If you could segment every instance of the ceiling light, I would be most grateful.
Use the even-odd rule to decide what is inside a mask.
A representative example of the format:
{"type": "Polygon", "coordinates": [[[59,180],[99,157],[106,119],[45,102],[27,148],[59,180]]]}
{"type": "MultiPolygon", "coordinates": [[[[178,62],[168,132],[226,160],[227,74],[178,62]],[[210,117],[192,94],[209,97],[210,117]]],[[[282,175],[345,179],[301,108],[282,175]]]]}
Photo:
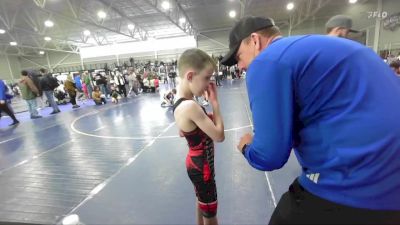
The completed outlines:
{"type": "Polygon", "coordinates": [[[354,4],[358,1],[356,0],[349,0],[349,3],[354,4]]]}
{"type": "Polygon", "coordinates": [[[293,10],[294,6],[294,3],[290,2],[291,3],[288,3],[286,7],[288,11],[289,10],[293,10]]]}
{"type": "Polygon", "coordinates": [[[50,20],[46,20],[44,23],[46,27],[53,27],[54,25],[54,23],[50,20]]]}
{"type": "Polygon", "coordinates": [[[86,36],[88,36],[92,33],[88,30],[86,30],[82,33],[86,36]]]}
{"type": "Polygon", "coordinates": [[[127,26],[129,30],[134,30],[135,26],[132,24],[128,24],[128,26],[127,26]]]}
{"type": "Polygon", "coordinates": [[[51,41],[53,39],[50,37],[44,37],[44,40],[47,41],[51,41]]]}
{"type": "Polygon", "coordinates": [[[10,42],[11,47],[12,46],[16,46],[17,44],[17,42],[10,42]]]}
{"type": "Polygon", "coordinates": [[[100,10],[97,14],[98,17],[102,19],[104,19],[106,16],[107,15],[104,11],[100,10]]]}
{"type": "Polygon", "coordinates": [[[182,17],[179,19],[179,22],[183,24],[184,23],[186,22],[186,18],[182,17]]]}
{"type": "Polygon", "coordinates": [[[44,55],[45,52],[43,51],[39,51],[40,56],[41,55],[44,55]]]}
{"type": "Polygon", "coordinates": [[[4,34],[6,31],[4,29],[0,29],[0,34],[4,34]]]}
{"type": "Polygon", "coordinates": [[[229,16],[232,18],[236,17],[236,12],[233,10],[232,9],[229,13],[229,16]]]}
{"type": "Polygon", "coordinates": [[[164,10],[166,10],[170,9],[170,3],[167,1],[163,1],[161,5],[164,10]]]}

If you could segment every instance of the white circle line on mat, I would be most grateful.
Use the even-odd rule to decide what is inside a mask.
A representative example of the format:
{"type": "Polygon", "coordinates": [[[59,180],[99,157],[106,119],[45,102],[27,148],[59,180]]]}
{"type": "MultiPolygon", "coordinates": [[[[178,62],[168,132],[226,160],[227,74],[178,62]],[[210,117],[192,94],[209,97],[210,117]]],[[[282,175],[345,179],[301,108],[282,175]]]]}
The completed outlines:
{"type": "MultiPolygon", "coordinates": [[[[158,137],[152,136],[132,137],[111,136],[99,135],[87,133],[79,130],[75,127],[76,122],[85,117],[88,116],[97,114],[99,112],[92,112],[85,114],[78,117],[71,123],[71,129],[76,133],[86,136],[94,137],[98,138],[109,139],[131,140],[139,140],[158,139],[165,139],[176,138],[180,138],[180,136],[179,135],[165,136],[156,136],[158,137]]],[[[225,132],[234,131],[246,128],[252,127],[252,125],[245,125],[247,126],[243,126],[234,128],[226,129],[224,130],[225,132]]]]}

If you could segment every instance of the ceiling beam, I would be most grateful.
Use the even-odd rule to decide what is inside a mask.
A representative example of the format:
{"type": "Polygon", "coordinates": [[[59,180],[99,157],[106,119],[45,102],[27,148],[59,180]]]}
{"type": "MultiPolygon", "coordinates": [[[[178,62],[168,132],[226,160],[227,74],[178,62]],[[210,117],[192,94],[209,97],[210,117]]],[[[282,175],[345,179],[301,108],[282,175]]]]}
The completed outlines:
{"type": "Polygon", "coordinates": [[[245,10],[247,5],[247,1],[245,0],[241,0],[239,1],[240,5],[240,18],[243,18],[245,14],[245,10]]]}
{"type": "Polygon", "coordinates": [[[135,8],[136,9],[138,9],[142,14],[146,14],[145,13],[142,8],[137,5],[135,1],[136,0],[132,0],[130,1],[132,5],[133,4],[135,8]]]}
{"type": "MultiPolygon", "coordinates": [[[[62,52],[67,53],[79,54],[79,52],[71,51],[69,51],[58,49],[44,48],[32,46],[22,45],[19,45],[15,46],[12,47],[24,48],[33,49],[48,51],[62,52]]],[[[4,46],[5,45],[9,45],[9,43],[0,43],[0,45],[4,46]]]]}
{"type": "Polygon", "coordinates": [[[36,57],[39,55],[34,54],[36,55],[22,54],[22,53],[20,54],[8,53],[5,51],[0,51],[0,55],[1,54],[9,56],[17,56],[22,57],[20,56],[31,57],[36,57]]]}
{"type": "Polygon", "coordinates": [[[225,27],[213,29],[201,30],[197,31],[200,33],[209,33],[213,32],[226,31],[230,31],[232,28],[232,26],[228,26],[230,27],[225,27]]]}
{"type": "Polygon", "coordinates": [[[10,23],[11,24],[9,24],[11,29],[14,27],[17,15],[19,14],[20,8],[21,7],[18,7],[14,14],[10,23]]]}
{"type": "Polygon", "coordinates": [[[39,8],[44,12],[46,12],[53,15],[55,17],[57,17],[63,19],[72,23],[77,24],[81,26],[84,25],[84,26],[87,25],[105,30],[118,34],[132,38],[132,36],[128,34],[112,29],[106,26],[101,25],[85,20],[80,19],[82,18],[76,18],[70,17],[60,13],[44,8],[39,8]]]}
{"type": "MultiPolygon", "coordinates": [[[[124,13],[120,10],[110,4],[110,5],[104,0],[96,0],[98,1],[104,5],[110,8],[111,9],[123,18],[127,20],[132,23],[135,27],[135,32],[138,32],[142,40],[143,40],[147,39],[148,35],[148,31],[142,27],[130,18],[124,13]]],[[[130,37],[132,37],[131,35],[130,37]]]]}
{"type": "Polygon", "coordinates": [[[183,9],[179,2],[176,0],[175,1],[175,2],[178,8],[182,13],[186,19],[187,22],[186,23],[190,25],[190,27],[194,33],[197,33],[196,29],[194,28],[193,24],[189,18],[186,13],[183,9]]]}
{"type": "Polygon", "coordinates": [[[300,25],[307,20],[316,14],[317,12],[328,4],[329,4],[331,0],[308,0],[301,5],[298,10],[296,10],[294,15],[293,16],[294,20],[292,22],[292,29],[293,29],[300,25]],[[305,14],[304,16],[301,14],[305,14]],[[305,13],[303,12],[306,11],[305,13]]]}
{"type": "MultiPolygon", "coordinates": [[[[35,32],[25,29],[26,28],[16,27],[14,26],[13,30],[17,30],[30,35],[35,37],[39,37],[42,38],[43,36],[35,32]]],[[[65,42],[73,42],[78,44],[82,44],[85,42],[81,42],[74,40],[68,39],[68,37],[62,38],[57,38],[53,36],[52,37],[52,41],[65,42]]]]}
{"type": "Polygon", "coordinates": [[[51,69],[47,66],[43,65],[42,65],[34,61],[23,56],[20,57],[20,58],[25,60],[40,67],[51,69]]]}
{"type": "Polygon", "coordinates": [[[35,20],[31,17],[31,13],[29,12],[25,9],[23,9],[24,14],[23,18],[25,21],[34,31],[38,31],[39,29],[39,27],[35,20]]]}
{"type": "Polygon", "coordinates": [[[197,35],[202,36],[215,43],[227,49],[229,48],[228,45],[225,44],[218,41],[214,39],[209,37],[209,36],[199,33],[199,34],[197,35]]]}
{"type": "Polygon", "coordinates": [[[155,9],[155,10],[166,18],[177,27],[185,33],[189,35],[193,35],[195,32],[191,23],[185,12],[183,10],[179,3],[175,0],[174,2],[176,7],[175,9],[171,9],[166,11],[159,9],[159,5],[157,0],[145,0],[144,2],[148,5],[155,9]],[[179,20],[182,16],[187,21],[183,24],[181,24],[179,20]]]}
{"type": "Polygon", "coordinates": [[[60,65],[70,56],[72,55],[70,54],[68,54],[65,56],[58,62],[54,65],[53,65],[52,69],[54,69],[58,67],[60,65]]]}
{"type": "Polygon", "coordinates": [[[71,2],[71,0],[66,0],[67,3],[75,19],[78,19],[78,15],[73,6],[71,2]]]}
{"type": "Polygon", "coordinates": [[[44,8],[46,4],[46,0],[33,0],[36,5],[42,8],[44,8]]]}
{"type": "Polygon", "coordinates": [[[0,18],[1,20],[8,30],[9,28],[10,30],[10,23],[8,13],[7,7],[3,4],[5,4],[4,2],[6,1],[0,1],[0,11],[1,9],[0,18]]]}

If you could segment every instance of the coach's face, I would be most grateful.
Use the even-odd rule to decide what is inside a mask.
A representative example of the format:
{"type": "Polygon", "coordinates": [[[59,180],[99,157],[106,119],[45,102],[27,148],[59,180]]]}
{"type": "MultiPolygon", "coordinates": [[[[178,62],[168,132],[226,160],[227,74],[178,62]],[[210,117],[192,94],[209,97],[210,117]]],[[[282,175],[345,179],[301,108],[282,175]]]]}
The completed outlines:
{"type": "Polygon", "coordinates": [[[349,37],[350,30],[345,28],[340,28],[338,33],[338,37],[346,38],[350,38],[349,37]]]}
{"type": "Polygon", "coordinates": [[[243,41],[242,42],[236,54],[237,64],[240,70],[245,69],[247,69],[255,57],[254,52],[251,45],[248,44],[243,41]]]}
{"type": "Polygon", "coordinates": [[[257,55],[261,52],[264,47],[262,44],[262,37],[257,33],[252,33],[249,37],[243,40],[242,41],[236,55],[237,64],[240,70],[245,69],[245,71],[257,55]]]}

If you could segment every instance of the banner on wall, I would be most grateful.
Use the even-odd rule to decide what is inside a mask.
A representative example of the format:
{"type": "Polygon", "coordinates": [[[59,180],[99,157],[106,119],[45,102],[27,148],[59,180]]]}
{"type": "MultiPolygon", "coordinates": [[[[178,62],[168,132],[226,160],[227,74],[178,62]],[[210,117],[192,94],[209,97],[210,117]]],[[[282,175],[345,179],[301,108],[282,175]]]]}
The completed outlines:
{"type": "Polygon", "coordinates": [[[387,17],[383,20],[383,25],[384,29],[393,31],[399,27],[400,25],[400,12],[393,14],[387,17]]]}

